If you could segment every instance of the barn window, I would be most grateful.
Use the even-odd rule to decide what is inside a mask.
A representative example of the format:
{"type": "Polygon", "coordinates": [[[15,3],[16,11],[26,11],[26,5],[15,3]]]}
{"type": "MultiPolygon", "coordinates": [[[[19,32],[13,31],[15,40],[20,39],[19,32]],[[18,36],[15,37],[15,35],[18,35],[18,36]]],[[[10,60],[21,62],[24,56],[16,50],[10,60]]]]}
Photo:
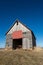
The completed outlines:
{"type": "Polygon", "coordinates": [[[26,32],[23,32],[23,34],[26,34],[26,32]]]}
{"type": "Polygon", "coordinates": [[[18,22],[17,20],[17,24],[18,26],[18,22]]]}

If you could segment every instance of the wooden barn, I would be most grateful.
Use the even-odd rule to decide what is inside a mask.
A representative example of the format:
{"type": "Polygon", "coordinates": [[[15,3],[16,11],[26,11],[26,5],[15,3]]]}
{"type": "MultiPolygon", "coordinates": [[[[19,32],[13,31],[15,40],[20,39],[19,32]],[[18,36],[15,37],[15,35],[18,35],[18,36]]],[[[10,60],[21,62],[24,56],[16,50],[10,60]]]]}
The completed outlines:
{"type": "Polygon", "coordinates": [[[31,31],[33,30],[31,30],[26,26],[23,24],[18,20],[16,20],[14,24],[12,26],[8,31],[6,34],[6,47],[8,48],[15,49],[19,48],[20,50],[20,48],[25,49],[34,48],[35,45],[36,47],[36,39],[34,33],[31,31]]]}

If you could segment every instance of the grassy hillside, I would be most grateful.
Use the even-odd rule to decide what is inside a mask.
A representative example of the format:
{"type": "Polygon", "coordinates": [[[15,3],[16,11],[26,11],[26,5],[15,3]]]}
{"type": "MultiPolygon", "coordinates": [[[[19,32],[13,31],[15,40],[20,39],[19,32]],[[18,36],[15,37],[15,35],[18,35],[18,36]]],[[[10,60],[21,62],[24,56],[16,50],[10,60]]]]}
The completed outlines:
{"type": "Polygon", "coordinates": [[[11,51],[0,51],[0,65],[43,65],[43,51],[37,52],[30,51],[20,50],[15,50],[11,51]]]}

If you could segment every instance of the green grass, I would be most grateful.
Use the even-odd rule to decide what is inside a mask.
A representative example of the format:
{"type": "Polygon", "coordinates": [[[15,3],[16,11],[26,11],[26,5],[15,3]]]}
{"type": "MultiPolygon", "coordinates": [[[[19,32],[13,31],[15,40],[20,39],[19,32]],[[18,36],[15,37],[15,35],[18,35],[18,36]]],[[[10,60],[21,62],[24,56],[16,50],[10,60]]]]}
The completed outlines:
{"type": "Polygon", "coordinates": [[[11,51],[0,51],[0,65],[43,65],[43,51],[37,52],[30,51],[20,50],[15,50],[11,51]]]}

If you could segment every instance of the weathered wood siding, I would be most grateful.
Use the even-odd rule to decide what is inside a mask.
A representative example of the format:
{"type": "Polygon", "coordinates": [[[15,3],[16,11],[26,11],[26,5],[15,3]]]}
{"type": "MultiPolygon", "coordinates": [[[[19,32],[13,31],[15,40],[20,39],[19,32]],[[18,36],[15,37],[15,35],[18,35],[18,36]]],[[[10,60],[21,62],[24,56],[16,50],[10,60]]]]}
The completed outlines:
{"type": "Polygon", "coordinates": [[[31,30],[28,29],[19,22],[18,21],[18,26],[16,22],[15,24],[7,34],[11,34],[15,31],[22,30],[22,32],[26,32],[31,30]]]}
{"type": "Polygon", "coordinates": [[[11,35],[12,34],[8,34],[7,36],[6,34],[6,45],[7,47],[11,47],[12,48],[13,41],[11,35]]]}
{"type": "MultiPolygon", "coordinates": [[[[33,46],[32,43],[32,36],[31,32],[23,32],[22,45],[23,50],[24,49],[28,49],[32,47],[33,46]]],[[[8,34],[7,36],[6,34],[6,45],[7,47],[11,47],[12,49],[13,43],[12,34],[8,34]]]]}
{"type": "Polygon", "coordinates": [[[23,35],[23,43],[22,43],[23,45],[23,49],[27,49],[32,48],[32,36],[31,32],[24,32],[23,35]]]}
{"type": "Polygon", "coordinates": [[[36,38],[35,40],[33,34],[32,37],[32,44],[33,46],[31,47],[35,47],[36,45],[36,38]]]}

